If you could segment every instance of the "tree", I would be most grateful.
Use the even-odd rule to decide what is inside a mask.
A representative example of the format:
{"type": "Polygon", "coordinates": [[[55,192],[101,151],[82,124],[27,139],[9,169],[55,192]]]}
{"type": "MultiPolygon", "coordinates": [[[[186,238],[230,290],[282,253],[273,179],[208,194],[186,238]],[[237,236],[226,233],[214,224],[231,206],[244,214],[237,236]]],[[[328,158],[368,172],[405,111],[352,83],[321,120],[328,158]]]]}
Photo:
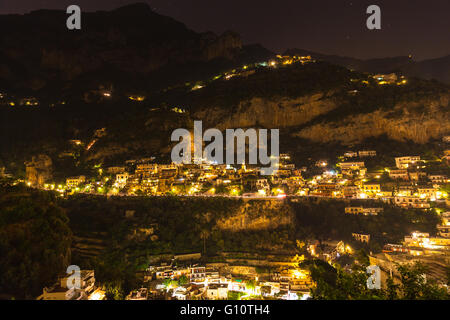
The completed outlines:
{"type": "Polygon", "coordinates": [[[251,279],[247,280],[245,284],[247,289],[252,290],[254,290],[256,285],[256,284],[255,280],[251,279]]]}
{"type": "Polygon", "coordinates": [[[445,288],[440,287],[436,282],[430,279],[427,279],[426,275],[427,267],[420,262],[416,262],[414,265],[397,265],[397,270],[399,271],[401,283],[398,289],[398,296],[403,299],[412,300],[424,299],[427,300],[433,300],[450,299],[450,296],[445,288]]]}
{"type": "Polygon", "coordinates": [[[269,295],[271,292],[271,286],[262,286],[261,289],[261,294],[264,294],[269,295]]]}
{"type": "Polygon", "coordinates": [[[400,287],[399,285],[395,284],[392,277],[389,277],[386,281],[386,298],[389,300],[394,300],[399,299],[398,295],[398,291],[400,287]]]}
{"type": "Polygon", "coordinates": [[[105,293],[106,299],[109,300],[123,300],[123,296],[124,296],[122,287],[122,283],[119,281],[110,281],[112,282],[108,282],[103,286],[105,293]]]}
{"type": "Polygon", "coordinates": [[[435,281],[427,280],[424,276],[427,267],[419,263],[412,265],[396,265],[400,276],[400,284],[395,284],[393,278],[387,278],[385,289],[367,289],[367,281],[366,266],[363,264],[354,264],[351,272],[347,272],[341,269],[338,264],[335,268],[322,261],[316,260],[302,262],[301,266],[310,268],[311,276],[316,285],[311,291],[311,295],[313,299],[376,299],[387,299],[391,300],[398,299],[416,300],[418,299],[433,300],[450,299],[450,297],[446,289],[438,285],[435,281]]]}
{"type": "Polygon", "coordinates": [[[446,270],[447,282],[447,286],[450,286],[450,267],[447,267],[446,270]]]}
{"type": "Polygon", "coordinates": [[[165,278],[167,279],[164,279],[162,283],[165,287],[169,287],[171,285],[171,281],[173,281],[169,278],[165,278]]]}
{"type": "Polygon", "coordinates": [[[205,229],[202,229],[200,233],[200,237],[203,241],[203,255],[206,255],[206,240],[209,238],[210,234],[209,230],[205,229]]]}
{"type": "Polygon", "coordinates": [[[72,239],[72,234],[68,224],[68,219],[64,211],[55,204],[55,200],[52,195],[32,190],[25,190],[19,188],[0,188],[0,206],[1,210],[0,219],[0,289],[5,294],[10,294],[20,299],[36,297],[42,291],[42,287],[52,285],[57,278],[58,274],[64,273],[70,261],[70,247],[72,239]]]}
{"type": "Polygon", "coordinates": [[[179,285],[182,286],[188,284],[189,282],[188,278],[184,275],[182,275],[178,280],[179,285]]]}

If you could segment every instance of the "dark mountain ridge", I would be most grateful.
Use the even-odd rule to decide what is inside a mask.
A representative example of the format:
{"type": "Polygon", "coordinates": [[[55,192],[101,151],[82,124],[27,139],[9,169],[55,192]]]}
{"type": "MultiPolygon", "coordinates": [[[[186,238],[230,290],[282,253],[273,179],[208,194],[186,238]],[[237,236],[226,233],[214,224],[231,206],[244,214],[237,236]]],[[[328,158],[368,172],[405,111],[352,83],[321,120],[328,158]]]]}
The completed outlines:
{"type": "Polygon", "coordinates": [[[310,55],[311,57],[345,67],[349,69],[362,72],[379,73],[383,73],[400,72],[407,76],[412,76],[428,80],[434,79],[449,84],[450,82],[450,55],[439,58],[420,61],[414,61],[411,56],[402,56],[381,58],[369,59],[366,60],[343,56],[324,54],[302,49],[293,48],[285,51],[284,55],[310,55]]]}
{"type": "Polygon", "coordinates": [[[212,33],[199,34],[189,29],[183,24],[172,19],[153,12],[147,4],[140,3],[120,8],[109,12],[101,11],[82,14],[82,29],[70,31],[66,28],[67,15],[64,11],[48,10],[41,10],[22,15],[8,15],[0,16],[0,29],[9,31],[0,35],[0,78],[5,82],[14,82],[18,85],[36,90],[43,88],[50,82],[69,81],[90,72],[107,68],[125,74],[148,74],[167,65],[177,65],[211,61],[218,58],[233,59],[239,54],[242,44],[239,34],[229,31],[219,36],[212,33]]]}
{"type": "MultiPolygon", "coordinates": [[[[69,90],[68,95],[80,96],[86,91],[98,88],[99,83],[111,82],[116,88],[121,87],[126,91],[134,90],[148,92],[191,81],[198,81],[238,66],[271,59],[275,54],[260,45],[243,45],[239,34],[228,31],[219,36],[211,32],[199,33],[189,29],[184,24],[173,19],[156,13],[146,3],[137,3],[110,11],[82,12],[81,30],[69,31],[66,27],[67,14],[63,11],[53,10],[40,10],[22,15],[0,15],[0,29],[9,31],[0,34],[0,87],[11,92],[18,91],[41,97],[64,93],[69,90]]],[[[317,59],[340,65],[353,70],[374,73],[401,72],[407,75],[450,83],[450,56],[426,61],[416,62],[409,57],[396,57],[365,60],[322,54],[300,49],[289,49],[286,54],[310,55],[317,59]]]]}

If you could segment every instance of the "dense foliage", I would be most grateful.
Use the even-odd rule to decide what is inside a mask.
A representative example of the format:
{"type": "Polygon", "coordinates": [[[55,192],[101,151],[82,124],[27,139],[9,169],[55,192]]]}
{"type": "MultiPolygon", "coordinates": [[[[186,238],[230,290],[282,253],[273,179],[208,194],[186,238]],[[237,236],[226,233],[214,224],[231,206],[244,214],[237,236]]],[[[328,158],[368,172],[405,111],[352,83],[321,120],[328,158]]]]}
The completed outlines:
{"type": "MultiPolygon", "coordinates": [[[[434,210],[427,211],[416,209],[409,209],[407,210],[391,206],[383,205],[384,210],[376,216],[365,216],[345,214],[345,207],[350,205],[350,203],[334,200],[319,200],[321,201],[309,200],[311,201],[293,202],[292,205],[296,214],[297,224],[296,228],[298,239],[305,239],[309,238],[322,240],[335,239],[339,239],[349,242],[353,242],[352,233],[361,233],[370,234],[371,240],[368,249],[375,251],[380,251],[383,245],[387,243],[397,243],[403,240],[403,237],[413,231],[418,230],[434,234],[436,231],[436,224],[440,221],[438,216],[434,210]]],[[[382,204],[373,202],[373,207],[380,207],[382,204]]],[[[361,205],[361,203],[356,202],[352,205],[361,205]]],[[[359,247],[364,245],[354,242],[359,247]]],[[[366,201],[365,206],[371,206],[366,201]]]]}
{"type": "Polygon", "coordinates": [[[0,192],[0,291],[5,297],[26,298],[34,298],[41,293],[43,286],[54,284],[58,273],[64,272],[70,260],[71,231],[68,225],[68,218],[62,209],[55,203],[55,199],[49,194],[22,189],[9,190],[3,187],[0,192]]]}
{"type": "Polygon", "coordinates": [[[302,267],[308,268],[311,272],[311,276],[317,285],[311,291],[311,298],[321,300],[379,300],[383,299],[394,300],[400,299],[411,300],[446,300],[450,299],[450,295],[445,288],[439,286],[434,280],[424,276],[427,270],[425,265],[418,263],[411,265],[397,265],[398,277],[388,277],[385,284],[381,286],[381,289],[369,289],[367,285],[368,274],[366,273],[366,269],[369,264],[368,259],[364,252],[360,252],[360,258],[353,265],[350,271],[344,269],[338,264],[332,266],[321,260],[309,260],[302,263],[302,267]]]}

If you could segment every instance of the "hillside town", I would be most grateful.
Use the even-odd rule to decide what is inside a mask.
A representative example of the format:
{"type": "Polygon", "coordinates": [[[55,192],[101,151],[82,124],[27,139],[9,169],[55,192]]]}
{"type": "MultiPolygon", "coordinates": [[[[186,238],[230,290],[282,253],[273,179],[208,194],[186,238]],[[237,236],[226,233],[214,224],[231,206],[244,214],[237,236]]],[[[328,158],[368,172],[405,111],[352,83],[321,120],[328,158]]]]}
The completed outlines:
{"type": "MultiPolygon", "coordinates": [[[[305,300],[310,298],[310,290],[315,287],[315,282],[311,279],[310,272],[299,267],[305,256],[295,256],[288,261],[271,263],[269,267],[259,267],[246,264],[214,263],[205,263],[200,252],[173,256],[150,265],[143,271],[139,273],[141,287],[133,290],[124,298],[128,300],[274,300],[305,300]]],[[[383,287],[388,275],[397,280],[400,276],[396,268],[397,264],[412,264],[419,261],[429,267],[425,276],[429,279],[437,282],[439,286],[446,288],[446,267],[449,263],[450,239],[448,234],[431,237],[428,233],[414,232],[410,235],[405,236],[403,244],[387,244],[381,253],[369,255],[371,263],[380,267],[382,271],[383,287]]],[[[69,275],[61,275],[53,286],[49,288],[45,287],[37,300],[106,300],[105,288],[96,284],[94,270],[80,270],[80,288],[69,287],[69,275]]],[[[342,241],[335,241],[321,244],[309,244],[307,250],[309,255],[333,265],[341,255],[355,255],[354,249],[342,241]]],[[[444,224],[449,228],[450,211],[444,215],[444,224]]],[[[369,241],[370,235],[365,239],[360,235],[360,241],[369,241]]]]}
{"type": "MultiPolygon", "coordinates": [[[[157,163],[154,157],[129,160],[119,166],[104,167],[100,164],[93,167],[94,176],[84,176],[66,177],[65,183],[52,182],[52,161],[48,156],[40,155],[26,163],[26,185],[59,192],[62,196],[77,193],[99,194],[107,196],[133,196],[137,195],[160,196],[166,195],[179,196],[219,196],[253,198],[283,198],[287,196],[323,197],[347,199],[375,199],[400,207],[427,209],[444,204],[449,195],[445,187],[450,181],[447,172],[450,159],[450,149],[443,149],[439,159],[424,159],[419,155],[407,155],[393,158],[390,166],[382,167],[376,163],[377,151],[371,150],[345,151],[334,163],[328,159],[319,159],[312,161],[310,166],[296,167],[289,154],[280,154],[278,168],[272,176],[262,176],[258,165],[218,165],[204,159],[198,164],[157,163]],[[371,162],[372,169],[367,169],[366,162],[371,162]]],[[[356,208],[346,213],[353,214],[375,214],[378,212],[356,208]]],[[[76,140],[74,145],[81,145],[82,141],[76,140]]]]}
{"type": "Polygon", "coordinates": [[[153,0],[140,2],[91,0],[78,2],[22,0],[0,5],[0,51],[0,300],[10,301],[15,316],[28,309],[15,306],[23,301],[32,301],[37,314],[54,315],[54,301],[76,301],[79,317],[98,315],[81,310],[85,304],[100,314],[131,303],[133,315],[160,312],[168,319],[221,318],[227,317],[281,319],[305,314],[306,309],[316,316],[328,311],[334,318],[348,303],[397,303],[406,317],[424,307],[416,301],[442,301],[444,318],[450,295],[450,45],[448,38],[450,1],[380,1],[374,4],[336,1],[285,2],[211,1],[153,0]]]}
{"type": "MultiPolygon", "coordinates": [[[[283,266],[275,267],[272,272],[266,273],[257,272],[257,268],[249,266],[233,266],[221,263],[202,264],[198,262],[201,257],[201,253],[195,253],[174,256],[169,262],[162,262],[158,264],[149,266],[141,275],[142,287],[131,291],[124,299],[129,300],[248,300],[257,299],[306,300],[309,296],[309,291],[314,285],[307,270],[303,270],[295,267],[295,262],[285,262],[283,266]]],[[[68,275],[61,275],[53,286],[49,288],[43,288],[43,292],[36,300],[105,300],[105,292],[101,287],[96,286],[94,270],[81,270],[80,275],[81,280],[79,288],[69,288],[68,275]]]]}
{"type": "MultiPolygon", "coordinates": [[[[248,200],[296,201],[302,198],[327,198],[346,201],[344,214],[371,217],[379,215],[388,206],[426,211],[435,210],[441,219],[436,236],[417,230],[405,236],[401,243],[387,243],[380,253],[370,253],[370,261],[381,267],[383,274],[396,277],[395,264],[421,262],[429,266],[428,276],[446,286],[444,279],[450,256],[450,218],[448,192],[448,166],[450,158],[450,149],[442,149],[441,158],[431,159],[415,154],[394,157],[390,166],[373,168],[379,153],[375,150],[360,150],[346,151],[334,162],[330,159],[312,159],[310,166],[296,167],[289,154],[280,154],[278,171],[272,176],[261,176],[259,167],[244,164],[239,166],[217,165],[204,160],[199,164],[158,163],[154,157],[127,161],[121,166],[95,166],[96,176],[67,177],[65,183],[57,184],[52,182],[51,159],[43,155],[34,157],[31,161],[26,163],[26,180],[22,181],[30,187],[55,191],[65,198],[80,193],[112,197],[117,196],[224,197],[248,200]]],[[[304,257],[294,256],[288,261],[274,262],[269,269],[260,270],[257,265],[210,262],[199,253],[191,253],[156,261],[140,273],[141,287],[130,292],[125,299],[131,300],[174,299],[178,300],[253,299],[281,299],[288,300],[307,299],[314,284],[307,270],[299,268],[299,263],[304,257]]],[[[82,273],[84,288],[77,290],[68,289],[65,285],[66,277],[62,276],[52,288],[44,288],[38,299],[105,299],[104,289],[95,286],[94,271],[85,269],[82,273]]],[[[354,255],[354,250],[345,241],[307,242],[308,255],[332,264],[342,255],[354,255]]],[[[356,231],[351,235],[356,242],[371,243],[371,235],[356,231]]],[[[141,231],[157,239],[156,228],[141,231]]],[[[444,148],[449,145],[450,137],[443,137],[444,148]]],[[[82,141],[74,141],[72,145],[84,147],[82,141]]],[[[126,211],[126,217],[132,217],[134,212],[126,211]]]]}
{"type": "MultiPolygon", "coordinates": [[[[18,178],[0,166],[0,176],[7,179],[11,185],[24,184],[31,188],[54,192],[62,198],[69,198],[77,194],[109,197],[223,197],[234,199],[265,201],[299,201],[303,199],[333,199],[346,202],[343,214],[370,218],[381,214],[387,206],[409,209],[437,212],[441,219],[436,236],[419,230],[404,236],[404,241],[385,244],[380,253],[370,253],[370,262],[381,267],[385,280],[387,275],[399,278],[395,265],[422,262],[429,267],[428,276],[444,287],[450,247],[449,193],[450,136],[443,136],[434,155],[414,153],[391,156],[370,148],[342,149],[337,157],[299,159],[292,153],[280,153],[275,174],[262,176],[260,166],[248,164],[235,165],[219,164],[202,158],[190,164],[176,164],[159,156],[141,157],[113,163],[97,163],[80,175],[55,177],[55,163],[63,161],[79,162],[80,154],[86,154],[108,135],[107,127],[96,129],[90,139],[84,140],[76,138],[67,141],[65,150],[60,150],[56,160],[45,154],[38,154],[25,161],[25,179],[18,178]]],[[[139,274],[141,281],[139,287],[134,289],[124,298],[128,300],[241,300],[264,299],[299,300],[308,299],[315,284],[307,270],[298,266],[304,256],[292,256],[289,260],[267,262],[264,268],[246,263],[226,262],[214,263],[200,253],[192,253],[156,261],[139,274]]],[[[81,287],[74,289],[68,285],[68,275],[61,275],[52,286],[43,288],[38,300],[106,300],[105,287],[96,284],[94,270],[81,270],[81,287]]],[[[225,72],[207,81],[185,84],[187,91],[200,90],[213,82],[248,77],[262,68],[282,68],[292,65],[302,65],[316,62],[309,56],[279,56],[269,61],[247,65],[225,72]]],[[[332,265],[342,256],[354,256],[355,250],[342,240],[330,241],[311,241],[306,244],[308,257],[318,259],[332,265]]],[[[371,75],[361,79],[351,79],[352,85],[399,86],[407,84],[408,80],[399,73],[371,75]]],[[[2,92],[0,96],[0,105],[8,107],[39,107],[40,103],[36,97],[14,97],[2,92]]],[[[102,86],[86,94],[85,99],[106,101],[115,95],[113,86],[102,86]]],[[[353,240],[362,244],[371,244],[373,235],[363,231],[354,230],[351,234],[353,240]]],[[[159,238],[154,227],[136,229],[134,238],[147,237],[153,241],[159,238]]],[[[130,93],[125,98],[136,104],[146,101],[146,95],[130,93]]],[[[164,111],[182,115],[190,111],[182,106],[170,106],[164,111]]],[[[49,106],[53,107],[67,103],[61,100],[49,106]]],[[[358,95],[357,89],[348,91],[348,95],[358,95]]],[[[133,211],[126,211],[126,218],[133,216],[133,211]]],[[[155,106],[150,112],[161,109],[155,106]]]]}

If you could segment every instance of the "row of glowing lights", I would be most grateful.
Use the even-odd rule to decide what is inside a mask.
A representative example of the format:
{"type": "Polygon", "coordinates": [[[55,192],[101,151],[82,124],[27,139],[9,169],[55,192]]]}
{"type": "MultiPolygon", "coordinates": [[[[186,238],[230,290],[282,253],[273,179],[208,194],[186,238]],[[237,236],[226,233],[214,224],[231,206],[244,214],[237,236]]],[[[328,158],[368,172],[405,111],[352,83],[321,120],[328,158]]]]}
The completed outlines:
{"type": "MultiPolygon", "coordinates": [[[[310,61],[311,57],[310,56],[306,57],[301,57],[299,58],[295,56],[292,58],[285,58],[282,62],[283,65],[289,65],[298,62],[305,63],[300,58],[308,58],[310,61]]],[[[145,96],[135,95],[131,95],[127,97],[131,100],[141,102],[147,98],[145,96]]],[[[204,88],[204,85],[197,84],[192,87],[192,90],[198,90],[204,88]]],[[[268,61],[268,65],[272,67],[276,67],[278,63],[274,60],[268,61]]],[[[113,97],[111,92],[103,92],[103,96],[109,98],[113,97]]],[[[401,80],[403,81],[397,82],[397,85],[403,85],[407,83],[406,79],[401,80]]],[[[25,105],[38,105],[38,102],[31,102],[27,101],[25,105]]],[[[381,85],[389,84],[389,82],[382,80],[377,83],[381,85]]],[[[229,74],[224,77],[228,80],[235,75],[234,74],[229,74]]],[[[178,109],[179,110],[174,110],[175,112],[184,113],[184,110],[178,109]]],[[[247,70],[249,66],[244,65],[242,69],[247,70]]],[[[15,106],[15,102],[10,102],[9,105],[11,106],[15,106]]],[[[367,81],[363,81],[364,83],[368,83],[367,81]]],[[[281,56],[276,56],[281,59],[281,56]]]]}
{"type": "MultiPolygon", "coordinates": [[[[73,188],[69,186],[62,185],[60,184],[56,186],[55,184],[45,184],[43,189],[49,190],[53,190],[62,193],[67,192],[65,191],[70,190],[74,192],[79,192],[83,191],[87,192],[91,190],[91,185],[87,185],[83,188],[77,187],[73,188]]],[[[98,192],[101,193],[105,191],[104,187],[99,186],[97,189],[98,192]]],[[[117,193],[119,190],[115,187],[110,190],[114,193],[117,193]]],[[[30,182],[26,182],[27,186],[31,186],[33,184],[30,182]]]]}
{"type": "MultiPolygon", "coordinates": [[[[434,201],[437,199],[443,199],[448,197],[448,194],[445,192],[436,191],[436,197],[431,197],[430,200],[434,201]]],[[[277,188],[272,190],[272,193],[279,197],[285,197],[286,195],[282,189],[277,188]]],[[[199,190],[198,185],[194,185],[189,189],[188,193],[189,195],[197,193],[199,190]]],[[[112,194],[118,194],[120,185],[116,182],[111,190],[112,194]]],[[[61,193],[65,192],[66,186],[58,185],[57,191],[61,193]]],[[[230,190],[230,195],[239,195],[239,190],[235,188],[230,190]]],[[[327,176],[334,176],[337,174],[333,171],[327,171],[322,175],[327,176]]],[[[56,185],[52,184],[46,184],[44,189],[49,189],[54,190],[56,185]]],[[[323,176],[316,176],[313,180],[308,183],[317,184],[316,180],[321,180],[323,176]]],[[[427,197],[427,194],[421,194],[415,193],[414,196],[424,199],[427,197]]],[[[359,194],[359,198],[364,199],[368,197],[367,193],[363,192],[359,194]]],[[[262,196],[266,196],[266,191],[262,189],[258,190],[258,194],[262,196]]],[[[306,190],[299,190],[298,193],[300,195],[306,195],[306,190]]],[[[104,191],[104,187],[98,187],[97,190],[100,194],[104,191]]],[[[75,192],[79,192],[81,188],[77,187],[75,188],[69,188],[75,192]]],[[[215,194],[215,188],[212,188],[206,193],[215,194]]],[[[344,184],[349,180],[344,179],[340,181],[339,180],[339,184],[344,184]]],[[[90,191],[90,185],[87,185],[84,191],[90,191]]],[[[333,196],[338,196],[341,192],[333,192],[333,196]]],[[[173,186],[172,191],[173,193],[177,193],[177,189],[173,186]]],[[[407,194],[401,192],[397,195],[402,196],[407,196],[407,194]]],[[[383,193],[376,193],[377,196],[383,196],[383,193]]],[[[156,192],[156,187],[153,187],[151,191],[156,192]]],[[[136,192],[138,188],[133,188],[131,191],[136,192]]],[[[326,167],[326,161],[320,164],[326,167]]],[[[103,169],[99,168],[99,173],[102,174],[103,169]]],[[[330,179],[326,182],[331,183],[334,181],[330,179]]],[[[27,186],[31,186],[31,182],[27,182],[27,186]]],[[[375,178],[379,179],[381,175],[377,175],[375,178]]],[[[366,179],[362,179],[363,183],[367,181],[366,179]]],[[[110,179],[106,178],[106,182],[110,179]]],[[[226,182],[232,182],[227,180],[226,182]]],[[[384,169],[387,171],[387,168],[384,169]]]]}
{"type": "MultiPolygon", "coordinates": [[[[55,189],[55,184],[45,184],[44,188],[48,190],[56,190],[57,192],[64,193],[68,187],[62,185],[58,185],[55,189]]],[[[435,197],[430,197],[430,201],[435,201],[438,199],[444,199],[448,197],[448,194],[445,192],[437,191],[435,197]]],[[[275,188],[271,190],[276,197],[282,198],[286,196],[285,192],[280,188],[275,188]]],[[[194,184],[190,189],[189,187],[188,194],[191,195],[197,193],[200,191],[198,184],[194,184]]],[[[118,194],[120,185],[116,182],[111,190],[112,194],[118,194]]],[[[236,188],[232,188],[229,193],[232,195],[239,195],[240,190],[236,188]]],[[[415,193],[414,196],[423,199],[427,198],[428,194],[420,193],[422,194],[415,193]]],[[[365,199],[370,196],[366,193],[362,192],[358,195],[360,199],[365,199]]],[[[267,194],[264,189],[260,189],[257,193],[261,196],[266,196],[267,194]]],[[[210,194],[215,194],[217,189],[212,188],[206,192],[210,194]]],[[[176,194],[179,193],[178,189],[176,187],[172,187],[171,191],[176,194]]],[[[400,192],[397,196],[405,197],[409,195],[404,192],[400,192]]],[[[70,190],[75,192],[79,192],[83,189],[76,187],[70,190]]],[[[98,187],[97,190],[99,193],[103,193],[105,189],[102,187],[98,187]]],[[[299,190],[298,193],[300,195],[306,195],[306,190],[299,190]]],[[[84,187],[83,191],[90,191],[91,186],[89,185],[84,187]]],[[[332,195],[337,196],[342,192],[334,191],[332,195]]],[[[339,183],[344,184],[348,181],[345,179],[339,183]]],[[[156,192],[157,188],[153,186],[152,191],[156,192]]],[[[135,192],[139,189],[133,187],[132,191],[135,192]]],[[[376,193],[377,196],[383,196],[383,193],[376,193]]],[[[27,182],[27,186],[31,186],[31,182],[27,182]]],[[[314,180],[310,182],[314,184],[316,183],[314,180]]],[[[316,179],[320,180],[319,177],[316,179]]]]}
{"type": "MultiPolygon", "coordinates": [[[[304,62],[300,59],[311,59],[311,57],[310,56],[306,57],[299,57],[295,56],[288,59],[284,59],[282,62],[283,65],[287,65],[291,64],[295,62],[304,62]]],[[[127,97],[131,100],[141,102],[145,100],[146,98],[145,96],[137,95],[131,95],[127,97]]],[[[199,84],[195,84],[192,88],[193,91],[201,89],[205,87],[206,86],[199,84]]],[[[268,66],[275,67],[278,63],[274,60],[272,60],[268,62],[268,66]]],[[[103,96],[109,98],[113,97],[111,92],[103,92],[103,96]]],[[[184,113],[184,110],[176,108],[173,111],[180,113],[184,113]]],[[[228,74],[230,75],[225,75],[225,79],[229,79],[235,75],[233,74],[228,74]]],[[[249,66],[245,65],[241,68],[244,70],[247,70],[249,66]]],[[[220,76],[218,76],[213,79],[217,79],[221,77],[220,76]]],[[[12,107],[15,103],[11,103],[12,107]]],[[[283,58],[280,56],[278,56],[278,58],[283,58]]]]}

